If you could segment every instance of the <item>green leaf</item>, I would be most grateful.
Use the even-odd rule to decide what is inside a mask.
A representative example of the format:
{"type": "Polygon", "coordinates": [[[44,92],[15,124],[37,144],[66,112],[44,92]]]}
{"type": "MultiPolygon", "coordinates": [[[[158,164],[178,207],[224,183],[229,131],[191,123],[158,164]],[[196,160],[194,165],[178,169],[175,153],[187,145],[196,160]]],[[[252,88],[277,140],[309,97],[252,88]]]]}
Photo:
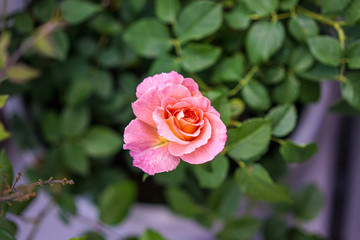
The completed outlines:
{"type": "Polygon", "coordinates": [[[135,14],[136,12],[136,14],[141,12],[144,7],[145,7],[146,3],[147,0],[132,0],[134,1],[129,1],[131,7],[134,12],[135,14]]]}
{"type": "Polygon", "coordinates": [[[96,70],[94,69],[91,76],[90,75],[90,79],[94,93],[99,97],[105,99],[110,98],[113,92],[114,87],[113,84],[113,78],[109,71],[96,70]]]}
{"type": "Polygon", "coordinates": [[[327,66],[320,63],[315,63],[315,65],[311,68],[305,72],[299,74],[301,77],[306,79],[315,81],[330,80],[335,80],[338,78],[339,74],[339,69],[334,67],[327,66]]]}
{"type": "Polygon", "coordinates": [[[262,166],[258,164],[253,165],[244,167],[236,170],[235,174],[235,178],[242,192],[255,199],[271,202],[279,202],[292,203],[287,189],[280,185],[274,183],[266,170],[262,166]]]}
{"type": "MultiPolygon", "coordinates": [[[[30,15],[28,13],[24,12],[21,13],[16,15],[15,18],[14,26],[16,30],[20,33],[29,33],[33,31],[34,27],[34,22],[30,15]]],[[[49,2],[51,1],[46,1],[49,2]]]]}
{"type": "Polygon", "coordinates": [[[201,39],[216,32],[220,27],[222,23],[222,5],[214,2],[206,1],[195,1],[190,4],[184,8],[180,15],[177,25],[175,27],[175,32],[179,39],[182,44],[190,40],[196,40],[201,39]]]}
{"type": "Polygon", "coordinates": [[[42,133],[46,140],[52,143],[56,142],[61,136],[61,129],[59,128],[60,124],[59,116],[57,115],[55,111],[47,111],[41,119],[41,127],[42,133]]]}
{"type": "Polygon", "coordinates": [[[178,213],[188,217],[192,217],[192,218],[196,216],[202,211],[200,207],[191,197],[191,196],[184,191],[178,188],[174,187],[170,188],[165,189],[165,197],[168,204],[174,211],[178,213]]]}
{"type": "Polygon", "coordinates": [[[78,39],[77,38],[76,50],[83,56],[87,57],[91,57],[95,55],[97,51],[97,44],[95,40],[95,39],[88,37],[82,37],[78,39]]]}
{"type": "Polygon", "coordinates": [[[245,109],[245,105],[243,101],[241,99],[237,98],[233,98],[228,102],[230,103],[230,107],[231,117],[233,118],[237,118],[243,113],[245,109]]]}
{"type": "Polygon", "coordinates": [[[84,149],[78,144],[69,142],[64,144],[63,148],[63,152],[64,162],[65,164],[72,172],[77,173],[84,176],[88,174],[90,166],[89,160],[87,158],[85,154],[84,149]]]}
{"type": "Polygon", "coordinates": [[[245,0],[241,1],[246,5],[247,8],[253,12],[257,13],[258,15],[263,16],[270,14],[277,11],[276,10],[277,8],[279,3],[278,0],[245,0]]]}
{"type": "Polygon", "coordinates": [[[4,175],[6,175],[6,183],[10,185],[11,185],[13,178],[13,171],[11,163],[8,158],[6,153],[4,149],[3,148],[0,152],[0,186],[3,186],[4,181],[3,180],[4,175]]]}
{"type": "Polygon", "coordinates": [[[290,58],[289,65],[294,72],[298,74],[298,73],[302,73],[308,70],[314,63],[314,59],[311,54],[306,47],[300,46],[293,50],[293,51],[290,58]]]}
{"type": "Polygon", "coordinates": [[[132,46],[136,53],[142,56],[152,58],[160,55],[168,51],[172,46],[169,32],[166,26],[154,19],[142,19],[137,21],[128,28],[124,36],[127,43],[132,46]]]}
{"type": "Polygon", "coordinates": [[[69,50],[69,40],[67,35],[64,31],[56,30],[52,35],[53,40],[56,48],[56,55],[55,57],[61,61],[64,61],[67,57],[69,50]]]}
{"type": "Polygon", "coordinates": [[[351,1],[352,0],[344,0],[340,1],[336,0],[321,0],[319,1],[321,8],[322,6],[322,12],[327,13],[338,13],[342,11],[348,6],[351,1]]]}
{"type": "Polygon", "coordinates": [[[322,207],[324,202],[324,198],[319,188],[314,184],[309,184],[296,193],[294,197],[295,209],[295,211],[297,218],[304,220],[311,220],[315,218],[320,211],[322,207]]]}
{"type": "Polygon", "coordinates": [[[112,183],[105,188],[103,192],[99,196],[99,201],[98,201],[100,216],[100,220],[107,224],[114,225],[120,223],[126,216],[129,211],[131,206],[135,201],[137,197],[137,187],[135,183],[129,180],[121,181],[112,183]]]}
{"type": "Polygon", "coordinates": [[[267,89],[260,83],[254,80],[250,80],[241,91],[242,96],[247,105],[254,110],[261,111],[267,110],[270,106],[271,104],[269,95],[267,89]]]}
{"type": "Polygon", "coordinates": [[[316,102],[319,100],[320,96],[320,83],[312,81],[304,80],[301,81],[300,94],[300,98],[301,102],[306,103],[316,102]]]}
{"type": "Polygon", "coordinates": [[[282,137],[288,135],[294,128],[296,124],[297,116],[296,109],[294,105],[286,104],[285,105],[281,105],[273,108],[271,110],[266,116],[266,118],[272,119],[272,127],[273,135],[278,137],[282,137]]]}
{"type": "Polygon", "coordinates": [[[180,4],[179,0],[156,0],[155,3],[155,10],[157,18],[158,18],[163,21],[169,23],[174,23],[176,18],[177,12],[178,12],[180,8],[180,4]]]}
{"type": "Polygon", "coordinates": [[[228,154],[233,158],[237,160],[249,160],[263,154],[267,149],[270,141],[271,135],[271,121],[258,118],[260,119],[253,119],[245,121],[240,127],[231,129],[228,130],[228,138],[227,142],[228,154]]]}
{"type": "Polygon", "coordinates": [[[3,108],[9,96],[10,95],[0,95],[0,109],[3,108]]]}
{"type": "Polygon", "coordinates": [[[45,30],[41,29],[43,30],[38,31],[36,39],[33,46],[34,48],[40,55],[51,58],[56,58],[58,54],[57,48],[51,36],[49,35],[42,34],[42,32],[45,30]]]}
{"type": "Polygon", "coordinates": [[[319,34],[319,28],[315,20],[309,17],[302,15],[296,15],[296,16],[290,19],[288,25],[289,31],[293,38],[294,37],[297,41],[302,42],[306,42],[307,38],[315,36],[319,34]]]}
{"type": "Polygon", "coordinates": [[[287,239],[287,236],[288,228],[284,220],[279,218],[270,218],[272,219],[268,219],[265,223],[264,230],[264,234],[265,240],[272,240],[287,239]]]}
{"type": "Polygon", "coordinates": [[[345,13],[345,18],[346,24],[351,25],[355,24],[360,18],[360,0],[353,0],[351,4],[346,8],[345,13]]]}
{"type": "Polygon", "coordinates": [[[100,233],[92,231],[89,231],[83,234],[83,235],[87,236],[87,239],[85,240],[105,240],[105,239],[100,233]]]}
{"type": "Polygon", "coordinates": [[[229,169],[229,161],[226,156],[222,155],[217,155],[211,162],[195,166],[194,167],[193,169],[201,187],[213,189],[218,187],[224,181],[227,176],[229,169]]]}
{"type": "Polygon", "coordinates": [[[149,76],[156,75],[154,74],[159,74],[163,72],[169,72],[174,71],[179,72],[181,68],[181,59],[171,56],[165,54],[159,57],[155,60],[153,62],[148,73],[149,76]]]}
{"type": "Polygon", "coordinates": [[[220,218],[228,218],[232,216],[236,213],[237,210],[240,202],[241,193],[239,188],[235,181],[229,179],[229,180],[226,181],[216,189],[212,190],[210,194],[209,201],[210,207],[213,212],[220,218]]]}
{"type": "Polygon", "coordinates": [[[81,107],[79,108],[66,108],[62,111],[61,116],[61,120],[60,125],[62,132],[65,136],[72,137],[80,136],[84,134],[88,128],[89,127],[90,119],[90,113],[88,108],[86,107],[81,107]]]}
{"type": "Polygon", "coordinates": [[[280,0],[280,4],[279,8],[284,11],[288,11],[294,9],[297,5],[299,1],[300,0],[280,0]]]}
{"type": "Polygon", "coordinates": [[[164,186],[177,186],[184,182],[186,179],[186,175],[187,173],[185,164],[180,162],[180,163],[175,170],[168,172],[157,173],[152,177],[157,184],[164,186]]]}
{"type": "Polygon", "coordinates": [[[351,73],[348,73],[346,77],[347,77],[347,80],[341,84],[341,92],[344,99],[354,108],[358,110],[360,110],[360,88],[359,73],[355,72],[351,73]]]}
{"type": "Polygon", "coordinates": [[[228,25],[232,28],[236,30],[243,30],[247,28],[250,24],[251,20],[251,15],[250,13],[245,6],[241,3],[239,3],[233,10],[225,15],[225,19],[228,25]]]}
{"type": "Polygon", "coordinates": [[[62,211],[75,215],[77,212],[76,204],[75,200],[75,196],[71,194],[67,193],[61,193],[60,195],[55,198],[56,202],[61,209],[62,211]]]}
{"type": "Polygon", "coordinates": [[[119,67],[121,63],[122,59],[121,59],[122,57],[118,49],[114,47],[109,47],[100,52],[99,55],[98,59],[99,65],[105,68],[112,68],[119,67]]]}
{"type": "Polygon", "coordinates": [[[272,94],[273,98],[278,104],[291,103],[295,102],[298,98],[300,93],[300,83],[298,79],[292,74],[291,74],[287,76],[287,77],[284,81],[274,88],[272,94]]]}
{"type": "Polygon", "coordinates": [[[76,80],[71,82],[70,87],[69,85],[68,90],[65,95],[65,100],[68,105],[73,106],[77,106],[81,104],[86,100],[88,99],[93,90],[91,83],[88,79],[82,79],[80,80],[76,80]]]}
{"type": "MultiPolygon", "coordinates": [[[[7,62],[9,57],[8,51],[9,43],[10,45],[11,36],[10,32],[6,31],[3,31],[0,36],[0,68],[3,68],[7,62]]],[[[1,78],[0,80],[2,80],[1,78]]]]}
{"type": "Polygon", "coordinates": [[[14,236],[15,235],[17,231],[17,227],[15,223],[10,220],[3,217],[0,217],[0,229],[5,231],[9,233],[9,234],[14,236]]]}
{"type": "Polygon", "coordinates": [[[246,40],[245,44],[248,56],[252,64],[259,64],[267,61],[280,49],[283,44],[285,36],[285,31],[283,25],[279,22],[275,22],[259,21],[252,25],[246,36],[246,40]]]}
{"type": "Polygon", "coordinates": [[[289,38],[285,38],[283,46],[280,49],[275,55],[273,59],[274,59],[275,63],[282,65],[285,65],[289,63],[289,60],[292,53],[294,49],[294,42],[289,38]]]}
{"type": "Polygon", "coordinates": [[[109,14],[104,13],[100,15],[99,15],[92,19],[90,23],[90,27],[99,33],[105,35],[115,35],[120,33],[122,29],[122,26],[118,20],[117,20],[109,14]]]}
{"type": "Polygon", "coordinates": [[[316,143],[312,143],[304,145],[298,145],[291,141],[290,140],[286,140],[281,144],[280,148],[280,152],[285,161],[289,163],[300,163],[310,158],[316,153],[318,149],[316,143]]]}
{"type": "Polygon", "coordinates": [[[157,232],[153,230],[149,229],[148,229],[140,236],[139,240],[165,240],[165,238],[163,237],[157,232]]]}
{"type": "Polygon", "coordinates": [[[218,236],[220,240],[243,240],[252,239],[257,233],[260,229],[261,225],[261,221],[258,219],[250,217],[244,217],[242,218],[230,220],[226,222],[224,227],[220,232],[218,236]]]}
{"type": "Polygon", "coordinates": [[[344,100],[343,99],[341,100],[330,107],[330,111],[333,112],[341,114],[347,116],[356,116],[360,114],[360,110],[358,110],[354,108],[348,103],[344,100]]]}
{"type": "Polygon", "coordinates": [[[183,49],[182,56],[182,63],[185,70],[191,72],[197,72],[205,69],[215,64],[221,53],[221,48],[217,47],[207,44],[200,44],[190,43],[183,49]]]}
{"type": "Polygon", "coordinates": [[[235,54],[235,55],[226,58],[221,61],[217,67],[216,67],[212,76],[212,82],[217,83],[224,81],[238,81],[243,73],[244,73],[244,69],[245,61],[243,55],[239,54],[235,54]]]}
{"type": "Polygon", "coordinates": [[[286,72],[283,66],[272,66],[264,71],[264,77],[261,79],[264,84],[269,85],[275,84],[280,82],[285,78],[286,74],[286,72]]]}
{"type": "Polygon", "coordinates": [[[63,18],[70,24],[78,24],[88,19],[96,13],[100,11],[101,11],[101,6],[88,1],[82,0],[66,0],[62,2],[61,3],[61,7],[63,18]]]}
{"type": "Polygon", "coordinates": [[[1,122],[0,123],[0,142],[7,139],[12,135],[7,131],[6,130],[1,122]]]}
{"type": "Polygon", "coordinates": [[[212,106],[220,113],[220,117],[222,121],[226,124],[228,123],[231,117],[231,106],[228,97],[228,90],[224,88],[218,88],[220,89],[215,89],[207,92],[207,96],[208,96],[212,103],[212,106]]]}
{"type": "Polygon", "coordinates": [[[341,62],[342,52],[341,48],[340,43],[338,40],[328,36],[318,36],[314,37],[308,38],[308,42],[309,48],[313,56],[319,61],[324,64],[336,67],[340,65],[341,62]]]}
{"type": "Polygon", "coordinates": [[[120,135],[116,132],[108,127],[102,126],[93,126],[90,130],[85,136],[83,140],[83,146],[87,155],[96,158],[109,157],[113,155],[121,149],[122,145],[122,139],[120,135]]]}
{"type": "Polygon", "coordinates": [[[0,229],[0,239],[3,240],[16,240],[15,237],[14,238],[11,234],[4,230],[0,229]]]}
{"type": "Polygon", "coordinates": [[[42,22],[45,22],[51,20],[51,18],[55,10],[56,6],[55,0],[43,0],[41,1],[37,1],[35,5],[32,7],[33,13],[36,18],[42,22]]]}
{"type": "Polygon", "coordinates": [[[346,53],[348,61],[348,67],[351,69],[360,69],[360,41],[355,41],[357,42],[352,43],[347,50],[346,53]]]}
{"type": "Polygon", "coordinates": [[[17,63],[17,64],[10,66],[6,72],[6,76],[8,77],[10,82],[21,84],[19,83],[24,83],[40,76],[40,71],[34,68],[33,68],[21,63],[17,63]]]}
{"type": "Polygon", "coordinates": [[[87,236],[80,236],[82,237],[71,238],[68,240],[88,240],[87,236]]]}

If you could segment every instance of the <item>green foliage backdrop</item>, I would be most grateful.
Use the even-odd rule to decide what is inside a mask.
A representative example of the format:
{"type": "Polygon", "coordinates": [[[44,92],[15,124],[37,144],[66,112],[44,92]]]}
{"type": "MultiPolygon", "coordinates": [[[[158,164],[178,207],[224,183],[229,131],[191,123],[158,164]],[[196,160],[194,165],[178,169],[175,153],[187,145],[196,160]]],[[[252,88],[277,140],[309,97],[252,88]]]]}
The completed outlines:
{"type": "MultiPolygon", "coordinates": [[[[166,204],[177,213],[196,220],[208,228],[215,222],[221,222],[222,227],[217,234],[219,239],[250,239],[260,232],[266,239],[322,239],[302,230],[299,222],[314,219],[319,211],[324,200],[318,187],[311,184],[299,190],[289,188],[284,180],[289,164],[304,162],[317,152],[316,144],[297,145],[288,138],[295,128],[303,105],[319,101],[321,94],[320,81],[338,81],[343,100],[333,106],[331,110],[353,115],[360,111],[360,23],[360,0],[224,0],[220,1],[162,0],[101,1],[73,0],[39,0],[30,2],[23,11],[7,16],[8,24],[4,25],[0,40],[0,106],[4,105],[7,95],[20,95],[30,118],[12,117],[11,138],[24,149],[42,149],[44,153],[35,165],[26,171],[30,180],[66,177],[75,181],[75,186],[60,188],[49,188],[48,192],[61,208],[64,221],[76,212],[75,196],[85,194],[98,205],[100,221],[110,225],[121,224],[135,201],[166,204]],[[198,83],[203,94],[210,99],[228,128],[228,140],[224,151],[212,161],[203,165],[193,166],[183,163],[174,171],[147,177],[131,166],[131,157],[122,148],[122,132],[133,116],[131,104],[135,99],[135,87],[147,76],[173,70],[192,78],[198,83]],[[253,210],[266,201],[270,213],[260,218],[253,215],[253,210]],[[239,204],[245,201],[246,211],[239,210],[239,204]]],[[[0,175],[11,172],[11,166],[4,151],[0,155],[0,175]]],[[[140,239],[164,239],[158,234],[148,229],[140,239]]],[[[11,235],[16,233],[0,224],[0,236],[11,235]]],[[[1,123],[0,128],[0,140],[7,139],[10,135],[1,123]]],[[[103,239],[95,233],[90,233],[88,239],[103,239]]]]}

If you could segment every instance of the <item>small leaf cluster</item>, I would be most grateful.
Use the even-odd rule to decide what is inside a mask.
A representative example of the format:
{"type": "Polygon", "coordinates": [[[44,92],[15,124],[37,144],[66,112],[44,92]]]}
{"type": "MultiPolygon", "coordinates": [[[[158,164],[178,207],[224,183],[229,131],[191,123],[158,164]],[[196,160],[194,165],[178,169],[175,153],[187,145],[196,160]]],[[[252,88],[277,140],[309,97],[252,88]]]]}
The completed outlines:
{"type": "MultiPolygon", "coordinates": [[[[28,7],[7,17],[13,24],[8,24],[0,39],[0,106],[9,95],[20,95],[29,119],[15,115],[11,120],[12,139],[23,149],[41,149],[42,153],[36,164],[27,171],[29,179],[61,178],[65,176],[75,180],[76,185],[65,189],[48,189],[61,211],[60,217],[66,222],[69,215],[77,215],[75,196],[86,193],[98,207],[100,220],[106,224],[117,225],[125,219],[132,205],[137,201],[166,204],[177,213],[197,221],[207,227],[219,222],[221,227],[217,233],[218,239],[250,239],[261,232],[265,239],[322,239],[317,236],[305,233],[297,223],[314,219],[321,209],[324,199],[317,185],[310,184],[298,189],[291,188],[285,181],[288,167],[309,160],[317,151],[316,143],[297,144],[289,138],[294,130],[301,131],[297,126],[303,107],[320,99],[322,82],[331,81],[340,86],[341,99],[330,110],[346,114],[358,114],[360,110],[360,36],[360,0],[218,0],[133,0],[129,1],[61,0],[37,0],[30,3],[28,7]],[[182,162],[174,171],[147,177],[131,166],[131,157],[122,150],[122,134],[126,125],[134,118],[130,104],[135,100],[136,86],[147,76],[170,71],[176,71],[195,80],[203,93],[221,114],[221,118],[228,128],[228,138],[224,151],[209,163],[193,166],[182,162]],[[264,202],[269,214],[260,218],[253,214],[264,202]]],[[[163,239],[160,234],[148,229],[139,239],[163,239]]],[[[0,124],[0,141],[11,136],[0,124]]],[[[97,233],[89,232],[88,239],[102,239],[97,233]]],[[[0,165],[0,173],[7,170],[0,165]]]]}

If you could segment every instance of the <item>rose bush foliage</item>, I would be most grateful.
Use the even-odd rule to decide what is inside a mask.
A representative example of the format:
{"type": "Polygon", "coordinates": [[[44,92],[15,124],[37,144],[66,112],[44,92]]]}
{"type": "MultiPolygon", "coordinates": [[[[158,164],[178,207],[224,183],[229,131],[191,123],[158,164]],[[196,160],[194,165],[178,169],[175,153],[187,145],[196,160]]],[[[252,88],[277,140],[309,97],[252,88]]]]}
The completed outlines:
{"type": "MultiPolygon", "coordinates": [[[[296,222],[312,220],[320,210],[323,199],[319,189],[314,184],[293,190],[284,181],[289,165],[301,163],[315,154],[317,148],[315,143],[299,145],[289,139],[305,104],[319,101],[321,94],[320,82],[330,80],[339,85],[342,97],[330,110],[348,114],[358,114],[360,109],[359,73],[360,63],[359,25],[360,11],[358,0],[335,1],[305,0],[224,0],[220,1],[162,0],[101,1],[89,0],[38,0],[29,2],[25,9],[7,16],[6,31],[2,31],[0,39],[0,94],[17,95],[27,114],[13,114],[5,125],[0,124],[0,140],[10,137],[21,148],[39,153],[35,165],[30,166],[26,174],[29,180],[47,179],[52,176],[73,178],[76,185],[60,190],[49,189],[49,194],[60,207],[62,220],[76,214],[75,196],[85,194],[98,205],[100,221],[110,224],[121,224],[134,202],[141,202],[165,204],[178,213],[209,227],[218,222],[222,223],[216,234],[220,239],[250,239],[260,232],[267,239],[313,239],[317,237],[303,231],[296,222]],[[270,213],[259,216],[252,215],[252,210],[262,206],[265,201],[270,213]],[[241,200],[250,213],[246,217],[238,206],[241,200]],[[132,164],[151,174],[157,174],[148,178],[132,164]],[[281,216],[296,219],[286,223],[281,216]]],[[[0,172],[10,175],[11,169],[8,163],[0,172]]],[[[19,214],[22,208],[12,206],[7,210],[19,214]]],[[[143,236],[160,236],[148,230],[143,236]]],[[[1,107],[7,97],[1,95],[1,107]]],[[[0,224],[0,231],[9,231],[0,224]]]]}

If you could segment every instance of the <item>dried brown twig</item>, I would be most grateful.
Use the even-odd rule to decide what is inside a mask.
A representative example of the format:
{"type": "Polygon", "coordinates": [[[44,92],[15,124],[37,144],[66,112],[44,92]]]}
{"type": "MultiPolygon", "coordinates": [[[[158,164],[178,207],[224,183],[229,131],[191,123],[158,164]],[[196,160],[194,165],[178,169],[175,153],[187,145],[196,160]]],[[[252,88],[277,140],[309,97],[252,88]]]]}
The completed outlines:
{"type": "MultiPolygon", "coordinates": [[[[20,202],[26,200],[28,200],[36,195],[35,188],[38,186],[44,187],[42,186],[46,185],[53,186],[57,183],[61,183],[63,185],[70,185],[74,184],[74,180],[69,180],[65,178],[61,180],[54,180],[52,176],[47,180],[44,181],[40,179],[36,182],[31,183],[29,184],[21,185],[17,185],[20,179],[21,179],[22,174],[23,173],[19,172],[17,177],[16,177],[12,186],[10,187],[6,182],[6,176],[4,176],[4,180],[2,186],[1,185],[0,198],[0,205],[4,202],[10,205],[11,205],[12,202],[20,202]]],[[[1,208],[0,210],[0,215],[1,213],[1,208]]]]}

